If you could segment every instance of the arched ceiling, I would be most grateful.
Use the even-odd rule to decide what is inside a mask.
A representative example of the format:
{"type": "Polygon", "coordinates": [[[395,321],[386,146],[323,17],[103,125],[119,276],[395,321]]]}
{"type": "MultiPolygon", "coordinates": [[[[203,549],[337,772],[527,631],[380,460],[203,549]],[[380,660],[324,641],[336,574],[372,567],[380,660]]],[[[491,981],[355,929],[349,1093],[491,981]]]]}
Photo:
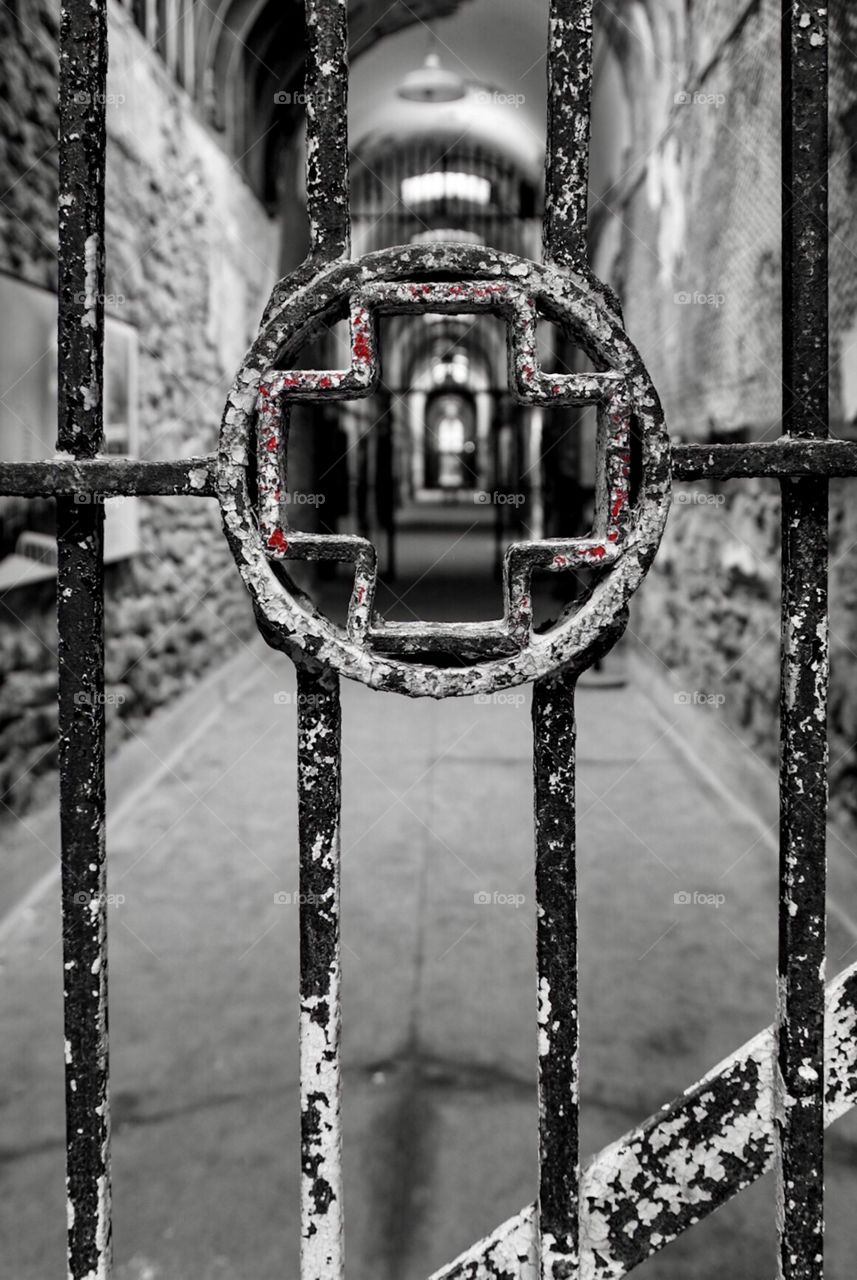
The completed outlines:
{"type": "MultiPolygon", "coordinates": [[[[422,62],[432,40],[445,65],[471,83],[495,86],[499,93],[523,98],[514,107],[516,135],[524,142],[529,134],[535,157],[544,149],[545,59],[548,0],[383,0],[349,0],[351,60],[351,137],[356,140],[377,117],[379,106],[396,106],[395,88],[407,72],[422,62]]],[[[227,146],[255,189],[273,205],[282,147],[298,134],[303,122],[303,107],[293,99],[303,90],[304,0],[210,0],[196,7],[196,97],[211,124],[224,133],[227,146]]],[[[595,0],[596,19],[621,60],[634,26],[629,19],[634,8],[649,8],[652,0],[595,0]]],[[[593,148],[593,181],[597,188],[598,150],[593,148]]]]}
{"type": "MultiPolygon", "coordinates": [[[[273,200],[272,161],[284,142],[296,132],[303,118],[303,110],[290,101],[282,102],[302,89],[304,25],[302,0],[212,0],[196,7],[196,95],[212,125],[225,134],[228,148],[241,164],[255,188],[273,200]]],[[[375,44],[407,26],[434,21],[451,13],[465,0],[361,0],[349,0],[350,53],[354,60],[375,44]]]]}

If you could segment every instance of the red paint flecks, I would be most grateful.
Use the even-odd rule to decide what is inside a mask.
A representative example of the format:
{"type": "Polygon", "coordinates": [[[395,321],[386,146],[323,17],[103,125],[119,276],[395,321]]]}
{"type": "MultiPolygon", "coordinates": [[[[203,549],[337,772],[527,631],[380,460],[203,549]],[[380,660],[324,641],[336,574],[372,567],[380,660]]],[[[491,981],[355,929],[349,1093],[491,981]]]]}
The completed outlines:
{"type": "Polygon", "coordinates": [[[559,568],[566,567],[568,563],[567,557],[560,555],[555,555],[552,562],[555,567],[559,568]]]}
{"type": "Polygon", "coordinates": [[[627,494],[625,491],[619,490],[616,494],[611,508],[610,515],[611,521],[615,521],[622,511],[625,505],[627,494]]]}
{"type": "Polygon", "coordinates": [[[271,435],[265,442],[266,451],[275,452],[278,446],[278,441],[276,435],[271,435]]]}
{"type": "Polygon", "coordinates": [[[362,604],[365,597],[366,591],[365,585],[361,585],[357,588],[356,595],[356,599],[358,605],[362,604]]]}
{"type": "Polygon", "coordinates": [[[353,356],[355,361],[366,364],[370,362],[371,358],[371,347],[364,331],[359,330],[355,332],[353,347],[353,356]]]}
{"type": "Polygon", "coordinates": [[[615,543],[618,539],[618,532],[614,530],[607,533],[608,541],[615,543]]]}
{"type": "Polygon", "coordinates": [[[591,548],[587,548],[584,554],[596,559],[600,559],[604,557],[606,553],[605,548],[600,545],[591,548]]]}
{"type": "Polygon", "coordinates": [[[276,527],[267,540],[267,545],[270,549],[281,553],[288,550],[288,543],[281,528],[276,527]]]}
{"type": "Polygon", "coordinates": [[[319,379],[318,385],[322,389],[327,389],[332,387],[333,383],[332,379],[328,376],[325,375],[319,379]]]}

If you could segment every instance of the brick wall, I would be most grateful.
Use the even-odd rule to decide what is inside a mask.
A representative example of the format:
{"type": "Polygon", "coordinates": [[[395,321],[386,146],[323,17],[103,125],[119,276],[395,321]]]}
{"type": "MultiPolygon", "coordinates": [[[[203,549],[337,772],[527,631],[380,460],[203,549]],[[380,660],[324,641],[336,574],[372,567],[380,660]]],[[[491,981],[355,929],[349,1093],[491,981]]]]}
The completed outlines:
{"type": "MultiPolygon", "coordinates": [[[[138,336],[140,452],[144,457],[176,457],[214,449],[226,390],[260,315],[278,268],[278,229],[124,13],[113,6],[108,91],[107,310],[135,327],[138,336]]],[[[198,499],[141,499],[142,553],[107,567],[107,651],[108,712],[113,742],[254,632],[248,600],[223,537],[216,503],[198,499]]],[[[17,21],[8,6],[0,6],[0,167],[5,191],[0,206],[0,270],[52,290],[56,280],[56,82],[58,5],[51,0],[30,0],[17,21]]],[[[48,581],[6,592],[0,599],[0,795],[4,804],[18,811],[37,798],[56,759],[54,583],[48,581]]]]}
{"type": "MultiPolygon", "coordinates": [[[[779,1],[669,3],[657,7],[654,29],[646,27],[637,4],[623,6],[624,33],[615,45],[623,65],[632,140],[607,201],[614,216],[605,220],[596,257],[597,271],[616,286],[624,300],[627,328],[640,347],[664,404],[670,431],[678,439],[765,439],[781,433],[779,30],[779,1]]],[[[749,481],[679,487],[663,545],[637,602],[632,626],[640,641],[673,670],[676,690],[723,694],[723,715],[748,745],[773,765],[777,754],[779,603],[779,487],[749,481]]],[[[832,6],[831,178],[831,430],[852,435],[857,414],[857,213],[857,168],[847,153],[857,137],[857,70],[854,59],[857,13],[840,0],[832,6]]],[[[853,809],[857,699],[848,684],[856,649],[857,569],[853,482],[832,485],[832,629],[831,768],[833,810],[853,809]]]]}

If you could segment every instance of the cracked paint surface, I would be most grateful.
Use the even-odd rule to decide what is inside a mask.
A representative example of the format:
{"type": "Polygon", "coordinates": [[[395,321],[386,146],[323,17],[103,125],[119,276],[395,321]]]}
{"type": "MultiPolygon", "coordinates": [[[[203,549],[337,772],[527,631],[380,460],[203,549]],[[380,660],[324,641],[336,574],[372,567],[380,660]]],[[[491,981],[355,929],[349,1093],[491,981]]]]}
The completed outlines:
{"type": "MultiPolygon", "coordinates": [[[[775,1164],[774,1088],[776,1029],[773,1025],[748,1042],[672,1103],[593,1157],[583,1168],[580,1189],[580,1280],[616,1280],[739,1193],[775,1164]]],[[[825,1056],[825,1124],[829,1125],[857,1104],[857,967],[853,965],[828,985],[826,995],[827,1032],[825,1056]]],[[[538,1280],[536,1207],[531,1204],[449,1265],[434,1273],[432,1280],[538,1280]]]]}
{"type": "Polygon", "coordinates": [[[343,1240],[340,1034],[341,1030],[339,908],[340,880],[341,728],[338,682],[330,673],[319,676],[298,668],[298,785],[300,861],[300,944],[301,994],[300,1031],[301,1127],[301,1264],[303,1280],[330,1280],[343,1274],[343,1240]]]}

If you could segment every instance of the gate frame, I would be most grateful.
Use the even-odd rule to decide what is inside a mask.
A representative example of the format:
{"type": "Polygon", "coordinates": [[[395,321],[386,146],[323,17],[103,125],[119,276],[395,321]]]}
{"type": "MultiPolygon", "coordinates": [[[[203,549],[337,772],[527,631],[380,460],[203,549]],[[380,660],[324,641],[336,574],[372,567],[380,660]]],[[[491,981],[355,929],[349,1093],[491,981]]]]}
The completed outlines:
{"type": "MultiPolygon", "coordinates": [[[[538,966],[564,993],[548,1068],[540,1073],[540,1213],[531,1205],[437,1276],[452,1278],[621,1275],[775,1164],[778,1169],[779,1274],[786,1280],[822,1280],[823,1127],[857,1101],[857,965],[838,977],[827,990],[828,1053],[825,1061],[825,870],[827,653],[828,479],[857,475],[857,442],[828,439],[827,198],[827,12],[782,0],[784,434],[778,441],[737,445],[682,444],[672,448],[672,473],[683,481],[759,476],[780,480],[782,493],[782,587],[779,948],[777,1022],[663,1111],[595,1157],[580,1176],[575,1092],[577,1055],[573,795],[573,674],[540,678],[534,696],[537,891],[545,913],[538,940],[538,966]],[[693,1198],[669,1158],[682,1155],[696,1169],[693,1198]],[[636,1212],[645,1196],[657,1211],[643,1224],[636,1212]]],[[[109,460],[98,456],[103,444],[104,216],[106,140],[107,0],[63,0],[60,37],[59,342],[58,446],[62,459],[0,464],[0,494],[57,498],[60,781],[70,1280],[108,1280],[112,1267],[109,1141],[103,637],[103,507],[92,495],[218,496],[214,455],[172,462],[109,460]]],[[[338,1139],[338,990],[320,1022],[318,972],[338,973],[339,707],[337,677],[298,668],[303,693],[299,708],[301,886],[306,903],[323,887],[333,905],[327,921],[302,907],[303,1077],[326,1062],[334,1096],[304,1099],[304,1240],[313,1235],[332,1204],[323,1247],[304,1252],[304,1280],[338,1280],[342,1274],[338,1139]],[[305,764],[319,732],[325,736],[325,774],[313,795],[305,764]],[[320,1117],[331,1124],[326,1144],[315,1144],[309,1129],[320,1117]],[[330,1195],[317,1196],[319,1170],[325,1171],[330,1195]]],[[[545,231],[545,261],[592,280],[585,253],[593,0],[550,0],[545,231]]],[[[307,0],[307,194],[313,247],[305,265],[275,290],[266,319],[323,266],[348,255],[346,0],[307,0]]]]}

